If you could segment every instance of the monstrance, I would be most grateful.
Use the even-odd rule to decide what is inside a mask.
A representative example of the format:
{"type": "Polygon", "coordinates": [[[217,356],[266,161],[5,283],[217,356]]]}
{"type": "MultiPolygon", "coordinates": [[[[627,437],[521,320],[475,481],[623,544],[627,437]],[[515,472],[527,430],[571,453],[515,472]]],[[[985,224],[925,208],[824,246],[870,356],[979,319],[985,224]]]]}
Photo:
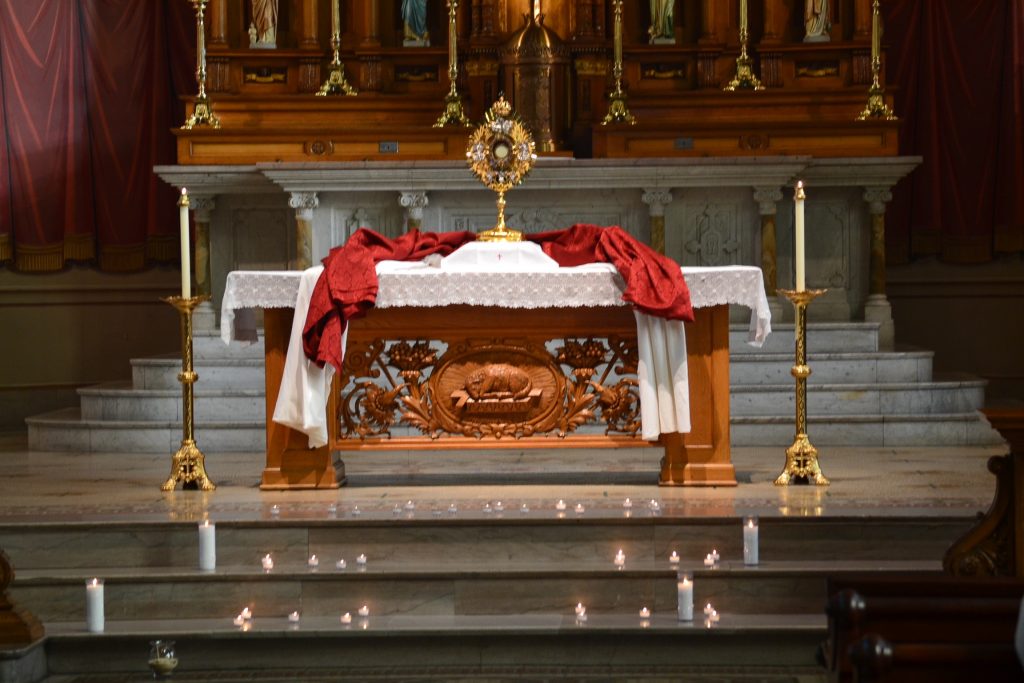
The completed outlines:
{"type": "Polygon", "coordinates": [[[486,113],[484,121],[470,135],[466,156],[471,169],[484,185],[497,193],[498,220],[495,227],[478,235],[478,240],[494,242],[518,242],[522,240],[522,232],[507,229],[505,221],[505,193],[522,182],[531,170],[536,159],[534,141],[530,132],[512,111],[512,107],[502,96],[497,100],[486,113]]]}

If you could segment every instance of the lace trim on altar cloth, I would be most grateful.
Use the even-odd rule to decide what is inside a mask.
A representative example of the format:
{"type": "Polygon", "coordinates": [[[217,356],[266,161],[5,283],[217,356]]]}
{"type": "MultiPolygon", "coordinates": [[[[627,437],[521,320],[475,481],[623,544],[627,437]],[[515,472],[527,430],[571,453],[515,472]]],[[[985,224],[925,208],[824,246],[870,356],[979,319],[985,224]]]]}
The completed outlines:
{"type": "MultiPolygon", "coordinates": [[[[623,280],[610,264],[594,264],[545,272],[499,273],[473,272],[447,272],[421,262],[383,261],[376,266],[380,284],[376,307],[436,307],[459,304],[513,308],[594,307],[622,305],[623,280]]],[[[254,319],[248,308],[308,308],[308,301],[296,302],[302,278],[318,279],[324,267],[317,266],[306,271],[235,271],[228,274],[221,312],[221,335],[226,344],[233,340],[256,341],[254,319]]],[[[724,267],[683,267],[693,308],[730,304],[742,305],[751,309],[749,342],[759,347],[771,330],[769,310],[760,268],[751,266],[728,266],[724,267]]]]}

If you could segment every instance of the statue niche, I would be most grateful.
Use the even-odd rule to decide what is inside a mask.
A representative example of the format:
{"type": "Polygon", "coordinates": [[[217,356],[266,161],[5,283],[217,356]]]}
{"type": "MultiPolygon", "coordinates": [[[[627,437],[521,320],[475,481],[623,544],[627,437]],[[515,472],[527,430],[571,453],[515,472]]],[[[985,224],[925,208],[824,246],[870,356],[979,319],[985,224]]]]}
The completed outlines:
{"type": "Polygon", "coordinates": [[[249,38],[249,47],[256,49],[277,49],[277,34],[279,22],[278,0],[251,0],[251,19],[248,30],[249,38]]]}

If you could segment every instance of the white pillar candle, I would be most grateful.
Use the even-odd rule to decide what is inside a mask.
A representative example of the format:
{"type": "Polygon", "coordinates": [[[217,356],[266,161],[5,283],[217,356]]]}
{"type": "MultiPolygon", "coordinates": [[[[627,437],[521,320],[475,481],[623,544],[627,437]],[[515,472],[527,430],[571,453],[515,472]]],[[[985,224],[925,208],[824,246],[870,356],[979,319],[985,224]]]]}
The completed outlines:
{"type": "Polygon", "coordinates": [[[184,186],[181,190],[181,197],[178,203],[179,209],[181,266],[181,296],[185,299],[191,298],[191,257],[188,213],[189,209],[189,202],[187,190],[184,186]]]}
{"type": "Polygon", "coordinates": [[[743,553],[745,565],[759,565],[759,542],[758,519],[756,516],[748,516],[744,518],[743,533],[743,553]]]}
{"type": "Polygon", "coordinates": [[[679,621],[693,621],[693,582],[691,576],[685,573],[680,573],[677,578],[677,609],[679,621]]]}
{"type": "Polygon", "coordinates": [[[804,206],[806,195],[804,190],[803,181],[798,181],[795,191],[795,225],[794,229],[795,259],[795,269],[796,291],[802,291],[806,290],[805,273],[805,229],[804,206]]]}
{"type": "Polygon", "coordinates": [[[216,526],[208,520],[205,520],[198,525],[199,547],[199,568],[203,571],[214,571],[216,567],[216,526]]]}
{"type": "Polygon", "coordinates": [[[92,633],[103,633],[105,624],[104,601],[104,581],[98,578],[94,578],[86,581],[86,622],[88,631],[92,633]]]}

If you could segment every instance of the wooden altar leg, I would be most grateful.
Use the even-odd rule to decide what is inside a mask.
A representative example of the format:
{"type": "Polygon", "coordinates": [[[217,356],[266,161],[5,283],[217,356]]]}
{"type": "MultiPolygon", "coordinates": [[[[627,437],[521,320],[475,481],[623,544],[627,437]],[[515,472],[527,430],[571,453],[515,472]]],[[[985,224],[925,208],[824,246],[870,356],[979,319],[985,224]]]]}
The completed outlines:
{"type": "Polygon", "coordinates": [[[730,439],[729,378],[729,310],[727,305],[695,309],[696,322],[686,326],[691,418],[691,430],[689,434],[670,433],[662,435],[661,440],[664,450],[659,478],[659,486],[737,486],[734,466],[731,462],[730,439]]]}
{"type": "Polygon", "coordinates": [[[302,433],[273,421],[272,417],[280,389],[294,312],[292,308],[269,308],[264,310],[266,414],[266,466],[263,472],[260,489],[267,490],[337,488],[345,483],[344,464],[326,446],[314,449],[308,448],[308,437],[302,433]]]}

